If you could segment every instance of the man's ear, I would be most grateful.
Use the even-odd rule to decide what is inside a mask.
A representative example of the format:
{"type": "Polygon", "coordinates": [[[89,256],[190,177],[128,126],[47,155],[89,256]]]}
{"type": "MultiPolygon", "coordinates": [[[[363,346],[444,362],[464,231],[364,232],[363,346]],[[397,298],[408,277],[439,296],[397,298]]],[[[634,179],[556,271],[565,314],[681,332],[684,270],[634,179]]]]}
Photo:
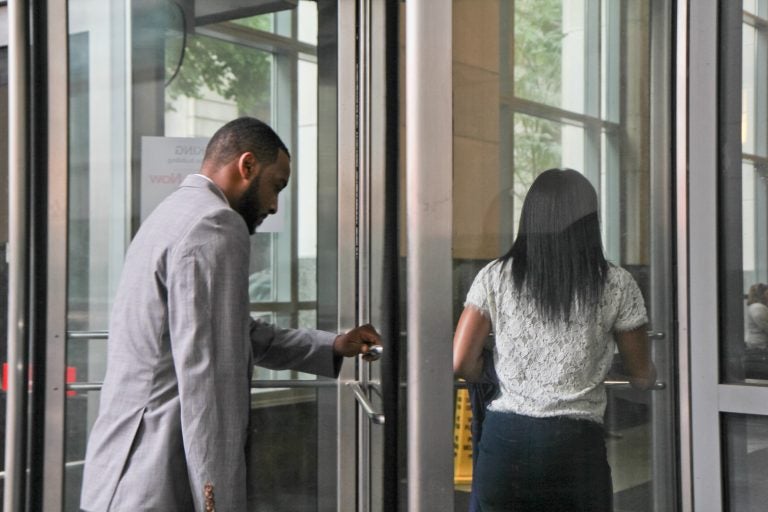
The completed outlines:
{"type": "Polygon", "coordinates": [[[260,171],[260,166],[252,152],[244,152],[238,160],[238,171],[242,179],[249,180],[258,175],[260,171]]]}

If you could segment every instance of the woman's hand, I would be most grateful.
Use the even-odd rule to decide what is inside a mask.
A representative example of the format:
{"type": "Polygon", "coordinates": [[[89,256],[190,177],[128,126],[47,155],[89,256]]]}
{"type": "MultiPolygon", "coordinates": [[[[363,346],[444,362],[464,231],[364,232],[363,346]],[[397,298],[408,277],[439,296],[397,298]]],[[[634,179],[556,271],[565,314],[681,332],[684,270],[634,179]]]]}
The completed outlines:
{"type": "Polygon", "coordinates": [[[629,379],[631,385],[635,388],[645,390],[649,389],[655,384],[656,378],[656,370],[650,356],[650,343],[647,334],[646,326],[645,325],[640,328],[629,331],[615,333],[615,338],[620,355],[623,363],[624,371],[629,379]]]}

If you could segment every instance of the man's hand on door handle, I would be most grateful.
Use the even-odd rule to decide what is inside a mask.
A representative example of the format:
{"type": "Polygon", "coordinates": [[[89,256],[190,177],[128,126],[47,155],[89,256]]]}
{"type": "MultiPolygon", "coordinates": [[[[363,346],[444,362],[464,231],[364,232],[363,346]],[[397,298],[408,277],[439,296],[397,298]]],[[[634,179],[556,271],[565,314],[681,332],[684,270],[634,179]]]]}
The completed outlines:
{"type": "Polygon", "coordinates": [[[353,357],[362,354],[364,360],[371,361],[378,359],[380,355],[380,349],[372,349],[381,346],[381,337],[371,324],[366,324],[354,328],[347,332],[336,337],[333,347],[335,354],[346,357],[353,357]]]}

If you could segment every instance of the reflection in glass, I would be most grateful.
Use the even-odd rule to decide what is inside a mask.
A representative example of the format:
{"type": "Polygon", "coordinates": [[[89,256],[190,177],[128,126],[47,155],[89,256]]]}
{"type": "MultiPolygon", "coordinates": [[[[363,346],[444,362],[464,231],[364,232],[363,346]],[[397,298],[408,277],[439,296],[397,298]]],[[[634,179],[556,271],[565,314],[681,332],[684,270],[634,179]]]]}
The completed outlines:
{"type": "Polygon", "coordinates": [[[740,108],[740,124],[729,125],[726,140],[732,144],[723,147],[724,158],[719,182],[720,199],[723,215],[722,221],[720,262],[722,275],[726,276],[721,287],[721,373],[726,382],[746,382],[768,385],[768,306],[768,299],[763,292],[768,282],[768,103],[765,99],[768,92],[768,24],[768,4],[764,1],[744,3],[743,20],[739,30],[725,35],[736,47],[741,46],[741,75],[721,77],[722,87],[741,92],[727,106],[732,109],[740,108]],[[730,165],[739,156],[742,164],[730,165]]]}
{"type": "Polygon", "coordinates": [[[317,63],[301,58],[298,62],[298,143],[294,158],[294,178],[296,182],[298,194],[298,221],[297,225],[298,235],[297,247],[298,263],[298,292],[300,301],[317,301],[317,295],[317,171],[317,75],[317,63]]]}
{"type": "Polygon", "coordinates": [[[732,380],[746,379],[754,383],[768,383],[768,218],[768,194],[766,190],[766,169],[746,162],[742,165],[741,209],[743,274],[744,278],[744,295],[743,308],[744,314],[743,345],[736,340],[725,338],[728,361],[732,362],[728,376],[732,380]]]}
{"type": "Polygon", "coordinates": [[[244,18],[232,20],[232,23],[257,30],[268,32],[274,32],[274,14],[270,13],[244,18]]]}
{"type": "MultiPolygon", "coordinates": [[[[578,11],[579,6],[583,7],[583,0],[564,2],[560,0],[519,0],[514,3],[514,80],[515,95],[528,100],[554,106],[561,106],[562,84],[562,57],[564,42],[564,23],[563,18],[564,4],[574,4],[574,11],[578,11]]],[[[577,58],[572,68],[576,68],[581,60],[577,58]]]]}
{"type": "Polygon", "coordinates": [[[297,28],[298,32],[297,37],[299,41],[313,45],[317,45],[317,1],[301,0],[298,5],[297,14],[298,18],[297,22],[298,26],[297,28]]]}
{"type": "Polygon", "coordinates": [[[741,132],[742,148],[743,152],[751,154],[755,153],[755,118],[754,114],[756,110],[755,97],[755,73],[756,31],[754,27],[748,25],[744,25],[742,39],[742,53],[743,57],[742,66],[742,118],[741,132]]]}
{"type": "Polygon", "coordinates": [[[211,37],[187,34],[183,55],[179,58],[178,53],[182,50],[169,43],[166,47],[166,76],[172,79],[165,89],[166,95],[165,136],[209,136],[224,123],[239,116],[247,115],[271,122],[273,58],[270,53],[211,37]]]}

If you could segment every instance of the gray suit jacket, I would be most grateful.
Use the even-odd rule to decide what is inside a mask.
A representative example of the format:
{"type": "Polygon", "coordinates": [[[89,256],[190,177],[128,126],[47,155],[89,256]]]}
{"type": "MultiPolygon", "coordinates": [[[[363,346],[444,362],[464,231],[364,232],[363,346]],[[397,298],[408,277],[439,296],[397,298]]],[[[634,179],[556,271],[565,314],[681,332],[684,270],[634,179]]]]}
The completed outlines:
{"type": "Polygon", "coordinates": [[[111,317],[106,376],[101,394],[100,411],[88,440],[81,505],[86,511],[204,511],[204,486],[211,483],[218,512],[239,511],[246,509],[246,481],[245,450],[250,404],[250,380],[253,363],[273,369],[291,368],[327,376],[337,376],[339,361],[332,352],[333,334],[307,330],[286,330],[252,320],[249,314],[248,277],[250,245],[246,222],[229,206],[223,193],[205,177],[193,174],[143,222],[128,251],[111,317]]]}

